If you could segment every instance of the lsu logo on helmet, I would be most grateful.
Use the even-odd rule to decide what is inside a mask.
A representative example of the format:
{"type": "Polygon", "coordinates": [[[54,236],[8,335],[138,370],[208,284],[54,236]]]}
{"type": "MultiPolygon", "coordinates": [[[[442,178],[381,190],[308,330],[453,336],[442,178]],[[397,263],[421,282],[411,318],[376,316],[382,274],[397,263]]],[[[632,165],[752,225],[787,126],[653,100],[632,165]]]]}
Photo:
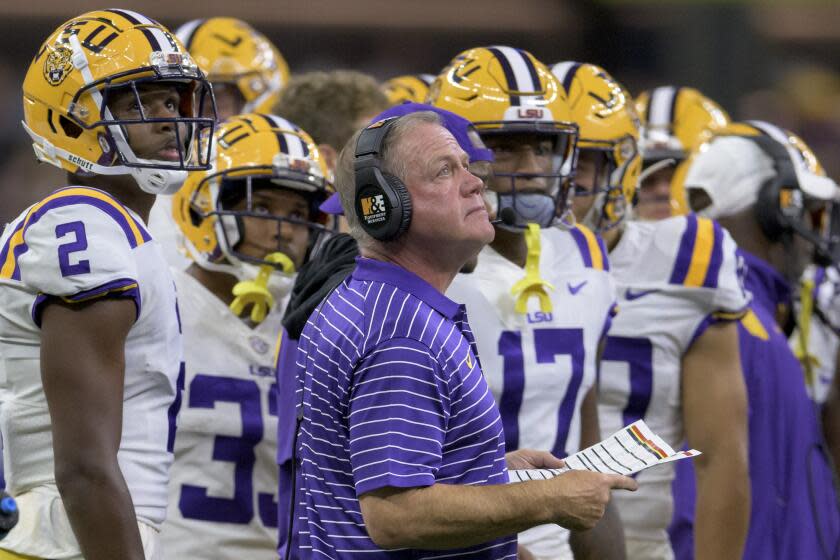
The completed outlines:
{"type": "Polygon", "coordinates": [[[73,68],[72,61],[72,50],[68,47],[59,45],[56,49],[49,53],[44,62],[44,76],[48,83],[53,86],[57,86],[61,84],[73,68]]]}

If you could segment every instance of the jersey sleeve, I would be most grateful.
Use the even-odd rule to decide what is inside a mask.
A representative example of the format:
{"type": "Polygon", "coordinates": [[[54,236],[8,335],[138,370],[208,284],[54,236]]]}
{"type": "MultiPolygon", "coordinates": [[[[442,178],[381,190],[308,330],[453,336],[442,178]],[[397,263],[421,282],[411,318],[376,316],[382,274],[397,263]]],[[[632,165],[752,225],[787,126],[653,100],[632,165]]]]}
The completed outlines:
{"type": "Polygon", "coordinates": [[[662,261],[672,263],[666,275],[671,286],[681,291],[686,299],[694,301],[702,313],[710,316],[710,320],[736,320],[743,316],[751,298],[744,287],[745,266],[737,251],[737,246],[728,232],[714,220],[688,215],[663,221],[663,226],[657,229],[657,248],[668,257],[662,261]]]}
{"type": "Polygon", "coordinates": [[[388,486],[405,488],[431,486],[435,481],[435,475],[441,463],[444,438],[449,418],[448,388],[445,380],[441,379],[441,369],[428,347],[412,339],[398,338],[389,340],[379,345],[362,360],[354,371],[353,392],[350,396],[349,424],[351,462],[357,496],[388,486]]]}
{"type": "Polygon", "coordinates": [[[134,300],[138,317],[141,304],[135,259],[132,254],[133,248],[146,241],[136,221],[114,202],[109,202],[104,210],[93,205],[82,203],[50,207],[46,206],[28,216],[19,234],[17,266],[21,282],[39,292],[32,309],[33,320],[40,326],[40,316],[44,305],[54,297],[70,303],[84,302],[103,297],[128,298],[134,300]]]}
{"type": "Polygon", "coordinates": [[[743,317],[751,300],[751,296],[745,287],[746,266],[742,256],[738,254],[737,245],[729,233],[716,222],[713,222],[716,238],[719,237],[721,246],[721,263],[716,284],[713,315],[718,320],[737,320],[743,317]]]}

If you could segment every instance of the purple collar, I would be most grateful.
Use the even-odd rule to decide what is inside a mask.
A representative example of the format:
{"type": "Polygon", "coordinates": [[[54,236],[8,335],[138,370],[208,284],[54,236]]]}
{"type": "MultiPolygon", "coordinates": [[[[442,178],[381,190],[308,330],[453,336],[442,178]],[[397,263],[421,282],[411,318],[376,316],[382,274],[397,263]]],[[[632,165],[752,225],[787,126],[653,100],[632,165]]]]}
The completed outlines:
{"type": "Polygon", "coordinates": [[[375,281],[392,285],[418,298],[431,307],[451,320],[455,319],[460,310],[461,306],[451,300],[414,273],[392,263],[359,256],[356,260],[356,267],[352,273],[352,278],[363,281],[375,281]]]}

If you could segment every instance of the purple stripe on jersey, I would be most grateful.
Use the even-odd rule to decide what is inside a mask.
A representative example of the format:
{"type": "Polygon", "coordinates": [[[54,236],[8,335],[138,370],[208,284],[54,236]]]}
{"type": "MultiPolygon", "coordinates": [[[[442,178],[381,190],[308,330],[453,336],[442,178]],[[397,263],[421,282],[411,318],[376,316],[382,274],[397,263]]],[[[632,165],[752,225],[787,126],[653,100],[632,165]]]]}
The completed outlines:
{"type": "MultiPolygon", "coordinates": [[[[299,526],[291,526],[300,543],[292,558],[418,558],[418,550],[382,551],[369,539],[361,513],[359,496],[384,487],[422,487],[440,483],[481,485],[505,483],[504,435],[501,419],[478,363],[464,308],[453,302],[418,277],[392,264],[360,258],[353,274],[331,293],[311,316],[300,336],[296,358],[299,391],[302,396],[301,421],[296,450],[299,461],[297,472],[299,526]]],[[[462,550],[424,551],[422,556],[473,559],[516,557],[515,536],[462,550]]]]}
{"type": "Polygon", "coordinates": [[[698,222],[696,215],[690,214],[686,216],[686,228],[681,238],[677,256],[669,282],[673,284],[681,284],[684,282],[691,264],[697,233],[698,222]]]}
{"type": "Polygon", "coordinates": [[[141,295],[137,281],[132,279],[120,279],[68,296],[57,296],[49,294],[39,294],[32,305],[31,316],[34,323],[40,328],[43,309],[46,304],[57,299],[69,303],[78,303],[94,299],[108,298],[121,299],[131,299],[135,302],[136,311],[135,322],[139,317],[141,310],[141,295]]]}
{"type": "MultiPolygon", "coordinates": [[[[599,347],[602,343],[606,345],[606,338],[611,327],[614,319],[618,312],[618,306],[617,302],[614,302],[607,313],[601,333],[599,337],[599,347]]],[[[601,372],[600,367],[600,361],[598,361],[596,365],[596,386],[600,384],[600,376],[601,372]]]]}
{"type": "Polygon", "coordinates": [[[0,268],[3,264],[6,261],[12,240],[17,233],[23,228],[24,221],[22,219],[17,225],[13,231],[0,251],[0,268]]]}
{"type": "Polygon", "coordinates": [[[522,352],[521,332],[515,331],[503,331],[500,337],[498,345],[498,353],[503,359],[503,388],[500,400],[498,404],[503,425],[507,452],[516,451],[519,447],[519,416],[524,396],[525,375],[524,370],[524,358],[522,352]]]}
{"type": "MultiPolygon", "coordinates": [[[[122,229],[131,248],[135,248],[138,244],[127,218],[111,204],[98,198],[82,195],[72,195],[54,199],[46,203],[28,217],[25,221],[24,237],[27,229],[36,223],[50,210],[60,207],[78,204],[87,204],[95,207],[109,215],[122,229]]],[[[20,272],[17,261],[20,256],[29,249],[25,241],[14,248],[15,267],[11,278],[20,281],[20,272]]],[[[132,219],[133,223],[137,228],[144,243],[151,240],[150,236],[137,221],[132,219]]],[[[119,203],[114,200],[115,205],[119,203]]]]}
{"type": "Polygon", "coordinates": [[[710,261],[706,276],[703,283],[703,287],[715,289],[718,284],[718,278],[723,259],[723,230],[718,222],[713,221],[713,246],[710,261]]]}
{"type": "MultiPolygon", "coordinates": [[[[583,259],[585,266],[591,268],[592,266],[592,257],[591,257],[587,241],[585,235],[581,231],[576,228],[571,228],[569,231],[577,244],[583,259]]],[[[608,253],[604,252],[605,256],[608,253]]]]}
{"type": "Polygon", "coordinates": [[[607,248],[603,239],[599,234],[595,233],[596,238],[602,254],[603,266],[603,270],[608,272],[610,269],[608,254],[607,248]]]}
{"type": "MultiPolygon", "coordinates": [[[[27,229],[36,223],[43,216],[51,210],[60,207],[78,204],[87,204],[95,207],[109,215],[122,229],[131,248],[135,248],[138,244],[136,240],[130,224],[123,214],[112,205],[105,201],[100,199],[83,195],[71,195],[54,199],[48,202],[32,213],[26,221],[26,226],[24,230],[24,236],[27,229]]],[[[141,234],[141,238],[145,241],[151,239],[142,226],[134,220],[133,222],[141,234]]]]}

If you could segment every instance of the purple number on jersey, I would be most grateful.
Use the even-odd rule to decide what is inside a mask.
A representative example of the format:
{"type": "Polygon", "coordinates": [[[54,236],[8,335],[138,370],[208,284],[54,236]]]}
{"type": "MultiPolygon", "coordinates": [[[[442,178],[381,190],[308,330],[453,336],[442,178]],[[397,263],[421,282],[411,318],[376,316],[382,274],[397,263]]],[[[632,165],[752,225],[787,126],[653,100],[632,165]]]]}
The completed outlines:
{"type": "MultiPolygon", "coordinates": [[[[550,451],[556,456],[563,457],[569,455],[565,449],[572,420],[575,411],[578,393],[583,379],[585,355],[583,329],[542,328],[534,330],[534,343],[537,363],[554,363],[557,355],[570,355],[572,364],[571,376],[564,396],[559,407],[557,419],[558,430],[554,445],[550,451]]],[[[503,390],[499,400],[499,407],[505,433],[506,451],[512,451],[519,448],[519,432],[518,417],[522,406],[525,381],[524,360],[522,346],[521,333],[514,331],[503,331],[499,339],[498,350],[503,359],[503,390]]]]}
{"type": "Polygon", "coordinates": [[[230,402],[239,404],[242,427],[241,437],[217,435],[214,442],[213,460],[234,463],[234,490],[232,498],[222,498],[209,496],[208,488],[189,484],[182,485],[179,507],[183,517],[207,521],[246,524],[252,520],[254,514],[253,491],[253,471],[256,458],[254,449],[263,437],[263,427],[259,388],[255,381],[199,374],[190,383],[188,406],[192,408],[214,408],[216,402],[230,402]]]}
{"type": "MultiPolygon", "coordinates": [[[[264,526],[274,528],[278,528],[278,501],[276,493],[266,493],[260,492],[257,496],[257,501],[260,518],[264,526]]],[[[274,417],[278,416],[277,400],[278,392],[278,386],[274,382],[270,387],[268,395],[268,413],[274,417]]]]}
{"type": "Polygon", "coordinates": [[[73,241],[63,244],[58,247],[58,257],[61,274],[64,277],[88,273],[90,272],[90,267],[89,260],[85,259],[81,260],[76,264],[70,264],[70,254],[72,253],[86,250],[88,246],[85,228],[83,221],[76,221],[57,225],[55,229],[56,238],[60,239],[72,233],[74,237],[73,241]]]}
{"type": "Polygon", "coordinates": [[[174,399],[168,410],[169,430],[167,444],[167,451],[171,453],[174,451],[174,446],[177,429],[177,419],[182,403],[182,395],[185,384],[185,364],[182,360],[180,363],[179,372],[176,382],[176,394],[174,399]]]}
{"type": "Polygon", "coordinates": [[[623,412],[623,421],[625,426],[644,418],[651,400],[653,385],[653,371],[652,367],[653,349],[650,340],[643,338],[607,336],[602,361],[609,361],[624,362],[629,364],[630,381],[630,392],[626,406],[623,412]]]}

